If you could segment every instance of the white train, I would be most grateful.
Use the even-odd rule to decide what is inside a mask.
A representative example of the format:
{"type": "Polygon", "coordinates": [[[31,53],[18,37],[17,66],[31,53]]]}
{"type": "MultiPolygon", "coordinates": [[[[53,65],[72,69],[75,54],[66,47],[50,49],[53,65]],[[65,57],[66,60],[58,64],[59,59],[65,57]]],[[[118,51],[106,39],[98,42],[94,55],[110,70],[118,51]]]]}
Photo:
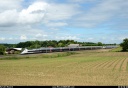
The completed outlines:
{"type": "Polygon", "coordinates": [[[48,53],[57,52],[61,52],[74,51],[85,50],[89,50],[102,49],[109,49],[118,47],[116,46],[84,46],[82,47],[66,47],[52,48],[44,48],[34,49],[30,50],[26,49],[22,52],[21,51],[22,56],[24,54],[30,54],[43,53],[48,53]]]}

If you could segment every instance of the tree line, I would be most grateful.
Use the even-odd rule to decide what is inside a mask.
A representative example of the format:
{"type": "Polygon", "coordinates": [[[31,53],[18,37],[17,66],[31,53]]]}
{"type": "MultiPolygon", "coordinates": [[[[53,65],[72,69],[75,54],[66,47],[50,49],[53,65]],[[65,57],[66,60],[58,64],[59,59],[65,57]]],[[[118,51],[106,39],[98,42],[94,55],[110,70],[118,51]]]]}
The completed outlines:
{"type": "Polygon", "coordinates": [[[100,42],[96,43],[88,42],[79,42],[72,40],[58,40],[60,41],[53,40],[45,41],[41,41],[35,40],[37,41],[31,41],[21,42],[16,45],[17,49],[18,47],[31,49],[35,48],[46,47],[66,47],[71,44],[80,44],[82,46],[102,46],[104,45],[100,42]]]}

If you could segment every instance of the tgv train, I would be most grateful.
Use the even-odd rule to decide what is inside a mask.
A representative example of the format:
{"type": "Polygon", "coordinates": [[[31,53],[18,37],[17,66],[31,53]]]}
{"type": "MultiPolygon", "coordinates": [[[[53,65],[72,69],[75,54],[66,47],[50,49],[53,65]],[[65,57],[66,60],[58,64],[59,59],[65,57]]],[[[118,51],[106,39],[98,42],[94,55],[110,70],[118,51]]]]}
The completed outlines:
{"type": "Polygon", "coordinates": [[[22,52],[20,53],[23,54],[30,54],[43,53],[47,53],[58,52],[62,52],[73,51],[86,50],[91,50],[100,49],[104,49],[102,48],[107,49],[115,48],[118,46],[85,46],[81,47],[66,47],[52,48],[44,48],[34,49],[30,50],[26,49],[22,52]]]}

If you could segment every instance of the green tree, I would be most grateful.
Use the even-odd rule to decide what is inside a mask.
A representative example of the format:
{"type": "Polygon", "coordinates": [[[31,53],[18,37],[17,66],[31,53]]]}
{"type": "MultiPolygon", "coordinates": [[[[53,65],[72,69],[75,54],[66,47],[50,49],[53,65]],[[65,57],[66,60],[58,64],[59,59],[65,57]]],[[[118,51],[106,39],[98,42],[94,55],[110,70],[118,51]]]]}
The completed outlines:
{"type": "Polygon", "coordinates": [[[4,55],[5,53],[5,46],[1,45],[0,46],[0,55],[4,55]]]}
{"type": "Polygon", "coordinates": [[[104,45],[100,42],[97,43],[98,46],[101,46],[104,45]]]}
{"type": "Polygon", "coordinates": [[[64,47],[64,44],[62,43],[58,43],[58,47],[64,47]]]}
{"type": "Polygon", "coordinates": [[[121,51],[127,51],[128,49],[128,38],[125,38],[121,44],[119,45],[121,46],[123,50],[121,51]]]}

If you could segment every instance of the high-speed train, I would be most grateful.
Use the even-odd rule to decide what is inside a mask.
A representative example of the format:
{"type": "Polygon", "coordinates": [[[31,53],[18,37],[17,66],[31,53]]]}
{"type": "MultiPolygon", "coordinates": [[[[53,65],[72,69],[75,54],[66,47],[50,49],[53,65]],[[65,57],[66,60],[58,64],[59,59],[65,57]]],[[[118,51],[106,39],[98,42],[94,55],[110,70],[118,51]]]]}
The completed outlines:
{"type": "Polygon", "coordinates": [[[22,56],[24,54],[30,54],[43,53],[48,53],[57,52],[61,52],[74,51],[85,50],[89,50],[102,49],[109,49],[118,47],[116,46],[84,46],[82,47],[66,47],[52,48],[44,48],[34,49],[30,50],[26,49],[22,52],[21,51],[22,56]]]}

